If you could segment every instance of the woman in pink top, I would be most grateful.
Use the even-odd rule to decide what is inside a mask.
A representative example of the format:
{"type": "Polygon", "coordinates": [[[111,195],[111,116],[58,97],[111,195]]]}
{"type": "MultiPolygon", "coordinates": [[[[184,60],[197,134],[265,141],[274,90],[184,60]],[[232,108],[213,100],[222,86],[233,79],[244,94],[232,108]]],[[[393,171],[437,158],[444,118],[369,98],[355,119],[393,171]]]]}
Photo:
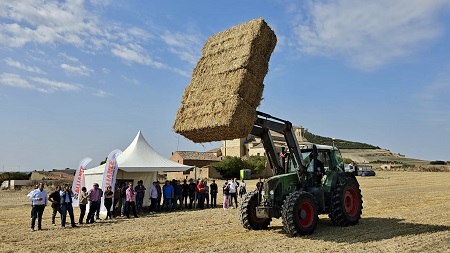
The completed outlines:
{"type": "Polygon", "coordinates": [[[129,186],[127,190],[126,191],[126,215],[128,219],[129,217],[130,207],[132,208],[133,214],[135,218],[138,218],[136,210],[135,199],[135,197],[137,193],[134,189],[132,183],[129,183],[129,186]]]}

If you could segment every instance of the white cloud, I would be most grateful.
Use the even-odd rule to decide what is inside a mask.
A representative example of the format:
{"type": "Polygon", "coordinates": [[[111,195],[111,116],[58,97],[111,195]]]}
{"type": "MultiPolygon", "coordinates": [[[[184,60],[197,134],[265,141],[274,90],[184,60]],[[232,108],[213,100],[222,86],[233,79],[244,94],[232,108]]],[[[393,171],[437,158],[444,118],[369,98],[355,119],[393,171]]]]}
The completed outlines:
{"type": "Polygon", "coordinates": [[[132,83],[136,85],[140,84],[140,81],[136,79],[126,77],[125,75],[121,75],[121,78],[125,80],[127,82],[128,82],[132,83]]]}
{"type": "Polygon", "coordinates": [[[111,93],[99,89],[87,87],[79,84],[73,84],[69,83],[50,80],[46,78],[34,77],[23,78],[22,76],[16,74],[8,73],[0,73],[0,85],[3,85],[23,89],[35,90],[44,93],[54,93],[59,91],[68,92],[76,92],[82,90],[91,90],[93,95],[98,97],[102,97],[111,96],[111,93]]]}
{"type": "Polygon", "coordinates": [[[101,90],[95,89],[93,95],[99,97],[103,98],[104,97],[111,96],[111,93],[101,90]]]}
{"type": "Polygon", "coordinates": [[[61,56],[66,59],[72,62],[77,62],[75,63],[79,62],[78,58],[71,56],[68,55],[64,53],[59,53],[58,56],[61,56]]]}
{"type": "Polygon", "coordinates": [[[42,71],[40,68],[36,67],[27,66],[21,63],[22,62],[14,61],[14,60],[10,58],[6,58],[5,60],[4,58],[5,63],[9,66],[35,73],[40,74],[46,74],[46,72],[42,71]]]}
{"type": "Polygon", "coordinates": [[[88,76],[93,72],[95,72],[91,69],[90,69],[83,65],[77,66],[73,66],[66,64],[61,64],[60,67],[65,71],[70,73],[74,73],[82,75],[88,76]]]}
{"type": "Polygon", "coordinates": [[[51,44],[59,42],[72,44],[80,46],[84,44],[84,39],[88,39],[90,34],[96,30],[95,25],[92,18],[86,20],[85,17],[89,16],[83,6],[83,1],[70,1],[63,3],[56,1],[43,1],[24,0],[22,1],[4,1],[0,2],[0,8],[5,11],[0,12],[0,17],[11,20],[13,22],[4,23],[0,24],[0,43],[4,44],[11,47],[20,47],[27,43],[32,42],[40,44],[51,44]]]}
{"type": "Polygon", "coordinates": [[[36,87],[32,85],[26,80],[24,79],[20,76],[16,74],[8,73],[4,73],[0,74],[0,83],[4,85],[13,87],[29,89],[36,89],[36,87]]]}
{"type": "Polygon", "coordinates": [[[48,91],[50,92],[59,91],[76,91],[80,90],[80,87],[78,85],[61,82],[55,81],[50,80],[46,78],[32,77],[31,76],[30,80],[42,84],[46,86],[48,91]]]}
{"type": "Polygon", "coordinates": [[[111,71],[107,68],[102,68],[102,73],[107,74],[109,74],[111,71]]]}
{"type": "Polygon", "coordinates": [[[166,31],[161,35],[161,39],[169,46],[169,51],[177,55],[183,60],[187,61],[194,65],[195,65],[199,58],[198,52],[196,50],[202,47],[203,43],[200,39],[198,35],[191,34],[187,34],[178,32],[175,33],[170,31],[166,31]]]}
{"type": "Polygon", "coordinates": [[[146,65],[153,66],[157,68],[163,68],[164,64],[157,62],[153,61],[148,54],[145,49],[143,49],[140,45],[131,43],[126,46],[121,45],[117,44],[115,46],[111,51],[113,54],[119,57],[128,62],[134,62],[146,65]]]}
{"type": "MultiPolygon", "coordinates": [[[[23,47],[28,44],[33,44],[36,49],[45,51],[49,47],[60,48],[63,44],[79,49],[88,54],[108,54],[123,59],[126,64],[136,63],[149,66],[159,69],[166,69],[170,71],[175,69],[162,62],[168,60],[171,53],[183,61],[195,64],[198,59],[198,50],[202,45],[197,31],[187,33],[164,31],[155,25],[148,25],[144,28],[121,23],[111,20],[105,19],[103,15],[105,9],[112,5],[117,7],[117,2],[108,0],[72,1],[46,0],[22,0],[20,1],[0,1],[0,46],[15,48],[23,47]],[[164,48],[150,44],[155,40],[161,40],[164,44],[164,48]],[[170,52],[161,59],[157,54],[161,52],[170,52]],[[164,34],[161,36],[156,36],[151,33],[164,34]]],[[[80,66],[65,63],[65,65],[59,65],[66,71],[87,75],[92,72],[80,66]]],[[[73,63],[79,63],[77,58],[64,53],[58,55],[73,63]]]]}
{"type": "Polygon", "coordinates": [[[442,33],[441,25],[438,20],[441,9],[450,7],[450,0],[432,0],[428,1],[416,0],[381,0],[367,1],[349,0],[323,1],[308,1],[301,9],[289,7],[291,13],[295,12],[294,24],[295,42],[301,53],[334,57],[343,57],[351,65],[366,70],[376,69],[398,58],[407,56],[417,51],[420,46],[439,37],[442,33]]]}

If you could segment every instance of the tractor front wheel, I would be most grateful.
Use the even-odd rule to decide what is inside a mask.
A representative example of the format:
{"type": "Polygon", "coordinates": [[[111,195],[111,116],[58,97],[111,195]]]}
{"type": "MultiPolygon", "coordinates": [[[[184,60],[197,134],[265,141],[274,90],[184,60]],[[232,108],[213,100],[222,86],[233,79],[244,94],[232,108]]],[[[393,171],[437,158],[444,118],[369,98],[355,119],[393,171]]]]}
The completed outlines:
{"type": "Polygon", "coordinates": [[[308,235],[313,233],[316,227],[318,220],[318,207],[316,199],[310,193],[301,191],[297,191],[292,193],[288,195],[284,202],[282,209],[282,219],[283,227],[286,233],[290,236],[304,235],[308,235]]]}
{"type": "Polygon", "coordinates": [[[329,216],[334,224],[341,226],[356,225],[359,221],[361,217],[362,211],[362,197],[359,185],[352,177],[346,180],[345,184],[341,184],[337,186],[333,194],[332,203],[332,208],[331,213],[329,216]]]}
{"type": "Polygon", "coordinates": [[[269,226],[271,219],[269,218],[258,218],[256,215],[256,208],[259,203],[259,191],[251,191],[244,195],[241,202],[239,206],[239,216],[242,226],[247,229],[252,230],[260,230],[265,229],[269,226]]]}

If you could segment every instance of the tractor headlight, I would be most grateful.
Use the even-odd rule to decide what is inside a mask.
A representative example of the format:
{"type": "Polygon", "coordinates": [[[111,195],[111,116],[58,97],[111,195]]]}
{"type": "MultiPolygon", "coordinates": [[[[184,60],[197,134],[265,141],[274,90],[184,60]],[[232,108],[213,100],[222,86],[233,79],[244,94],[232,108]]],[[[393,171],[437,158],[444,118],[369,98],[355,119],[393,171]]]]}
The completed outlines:
{"type": "Polygon", "coordinates": [[[272,195],[274,195],[274,190],[270,190],[269,194],[272,195]]]}

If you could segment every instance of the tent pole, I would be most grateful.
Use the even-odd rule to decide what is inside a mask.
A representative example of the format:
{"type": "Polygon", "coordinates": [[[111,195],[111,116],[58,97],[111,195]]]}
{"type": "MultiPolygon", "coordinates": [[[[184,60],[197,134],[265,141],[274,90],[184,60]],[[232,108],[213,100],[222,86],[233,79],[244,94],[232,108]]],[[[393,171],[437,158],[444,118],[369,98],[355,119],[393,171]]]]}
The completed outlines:
{"type": "Polygon", "coordinates": [[[194,167],[194,178],[195,176],[194,182],[196,182],[195,196],[194,203],[194,209],[198,208],[197,207],[197,167],[194,167]]]}

